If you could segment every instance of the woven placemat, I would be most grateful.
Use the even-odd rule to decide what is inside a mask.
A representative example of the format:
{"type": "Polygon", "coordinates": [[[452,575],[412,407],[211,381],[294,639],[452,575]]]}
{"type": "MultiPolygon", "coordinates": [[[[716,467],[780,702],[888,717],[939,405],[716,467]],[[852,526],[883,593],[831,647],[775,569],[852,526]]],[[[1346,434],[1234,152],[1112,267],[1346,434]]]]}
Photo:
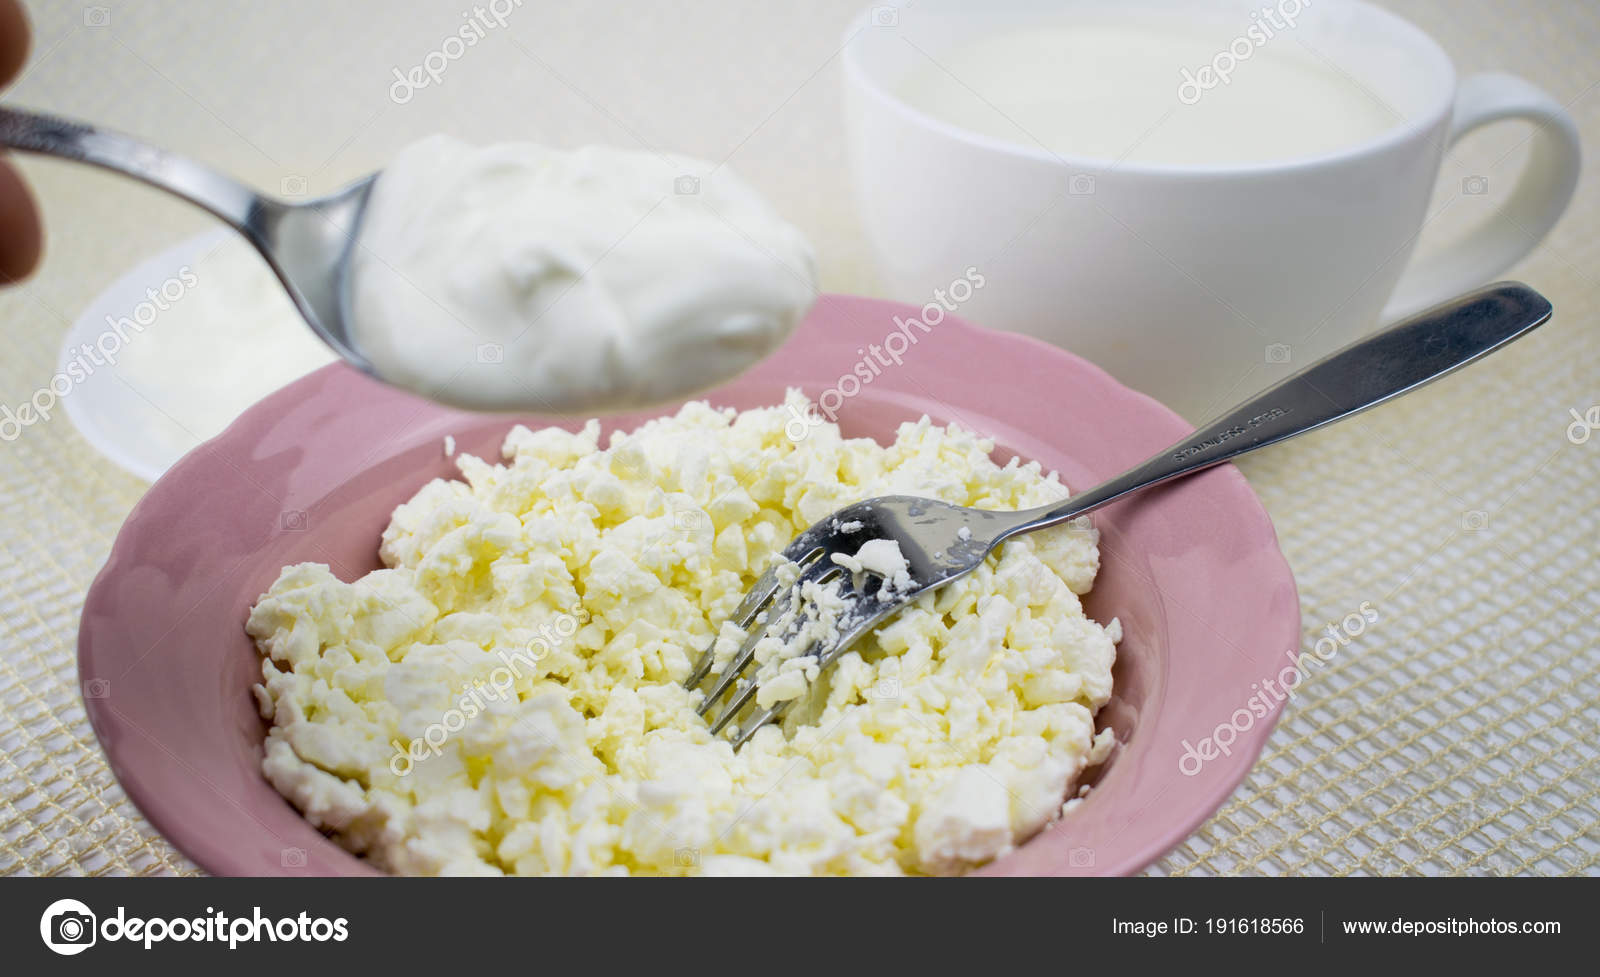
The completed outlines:
{"type": "MultiPolygon", "coordinates": [[[[1515,273],[1550,296],[1559,311],[1550,326],[1459,376],[1378,411],[1250,459],[1243,467],[1271,513],[1301,588],[1306,646],[1366,602],[1379,619],[1303,683],[1253,773],[1218,814],[1152,869],[1152,873],[1594,874],[1600,861],[1600,764],[1596,760],[1600,619],[1600,435],[1581,443],[1568,426],[1600,402],[1600,193],[1587,178],[1563,224],[1515,273]]],[[[596,23],[578,7],[515,20],[457,65],[439,89],[400,106],[387,98],[392,68],[415,64],[455,27],[455,10],[421,2],[329,6],[308,0],[244,7],[166,1],[92,7],[33,5],[37,39],[32,65],[8,99],[114,124],[228,167],[267,188],[296,176],[315,194],[377,166],[397,145],[434,128],[494,139],[507,118],[528,118],[516,134],[561,144],[642,139],[733,162],[814,237],[829,291],[877,291],[853,218],[835,131],[837,30],[859,4],[840,0],[760,13],[743,5],[648,5],[626,24],[596,23]],[[538,98],[487,113],[474,108],[486,90],[512,101],[531,88],[538,98]]],[[[34,874],[193,874],[198,870],[154,833],[117,786],[86,722],[75,672],[75,628],[85,590],[144,484],[101,459],[59,414],[0,447],[0,480],[7,502],[0,544],[0,872],[34,874]]],[[[113,277],[156,248],[207,226],[203,219],[138,186],[62,164],[26,160],[52,237],[46,266],[29,285],[0,293],[0,401],[14,405],[49,381],[67,323],[113,277]]],[[[1495,67],[1521,72],[1569,104],[1591,146],[1600,146],[1599,12],[1588,2],[1413,2],[1390,4],[1439,38],[1464,71],[1495,67]]],[[[1440,241],[1483,217],[1523,164],[1525,133],[1511,128],[1474,138],[1450,154],[1425,236],[1440,241]],[[1490,194],[1455,200],[1465,176],[1486,176],[1490,194]]]]}

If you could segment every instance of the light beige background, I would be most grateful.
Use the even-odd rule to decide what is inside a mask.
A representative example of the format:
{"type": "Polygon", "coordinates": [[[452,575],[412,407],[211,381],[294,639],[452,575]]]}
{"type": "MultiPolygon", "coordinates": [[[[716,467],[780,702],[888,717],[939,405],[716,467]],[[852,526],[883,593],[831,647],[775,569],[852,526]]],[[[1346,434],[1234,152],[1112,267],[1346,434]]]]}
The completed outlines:
{"type": "MultiPolygon", "coordinates": [[[[1381,620],[1300,690],[1252,776],[1216,818],[1153,869],[1159,873],[1591,873],[1600,861],[1595,690],[1599,659],[1600,436],[1580,445],[1568,440],[1569,412],[1600,404],[1600,216],[1592,173],[1556,233],[1514,272],[1552,297],[1556,321],[1488,362],[1400,403],[1249,460],[1244,467],[1272,514],[1302,589],[1307,648],[1323,628],[1370,600],[1381,620]]],[[[813,237],[827,290],[880,294],[853,211],[838,124],[837,47],[856,0],[544,3],[531,0],[406,105],[390,101],[393,69],[415,66],[460,25],[463,2],[148,0],[137,3],[32,3],[36,50],[7,100],[111,125],[213,163],[273,192],[302,178],[313,195],[377,168],[406,141],[439,129],[470,139],[647,145],[730,162],[813,237]]],[[[114,784],[83,715],[74,668],[75,625],[83,594],[144,484],[100,460],[59,415],[0,448],[6,507],[0,542],[0,868],[11,873],[190,873],[196,869],[157,837],[114,784]]],[[[44,267],[28,285],[0,294],[0,400],[14,405],[50,379],[62,331],[88,300],[134,262],[211,224],[203,214],[153,191],[97,171],[31,158],[21,161],[43,205],[49,240],[44,267]]],[[[1464,72],[1498,67],[1528,76],[1571,107],[1593,152],[1600,146],[1600,6],[1585,0],[1398,0],[1388,4],[1438,37],[1464,72]]],[[[1510,124],[1476,137],[1450,154],[1424,238],[1429,246],[1484,218],[1515,180],[1527,133],[1510,124]],[[1462,195],[1465,176],[1488,177],[1487,196],[1462,195]]]]}

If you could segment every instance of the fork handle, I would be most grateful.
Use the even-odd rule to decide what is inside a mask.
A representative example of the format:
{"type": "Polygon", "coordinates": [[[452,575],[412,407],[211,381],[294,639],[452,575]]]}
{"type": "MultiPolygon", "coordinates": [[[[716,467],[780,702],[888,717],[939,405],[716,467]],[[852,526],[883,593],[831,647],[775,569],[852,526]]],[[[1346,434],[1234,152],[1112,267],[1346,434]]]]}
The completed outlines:
{"type": "Polygon", "coordinates": [[[1339,350],[1237,406],[1135,468],[1053,506],[1026,511],[1020,524],[1002,534],[1006,537],[1060,523],[1099,508],[1129,493],[1231,460],[1250,451],[1320,428],[1392,399],[1457,370],[1539,326],[1551,316],[1552,306],[1543,296],[1521,283],[1502,281],[1431,308],[1339,350]]]}
{"type": "Polygon", "coordinates": [[[177,155],[121,133],[66,118],[0,105],[0,146],[102,167],[137,179],[175,195],[205,209],[247,235],[254,235],[253,227],[262,219],[261,210],[270,204],[257,193],[228,176],[185,157],[177,155]]]}

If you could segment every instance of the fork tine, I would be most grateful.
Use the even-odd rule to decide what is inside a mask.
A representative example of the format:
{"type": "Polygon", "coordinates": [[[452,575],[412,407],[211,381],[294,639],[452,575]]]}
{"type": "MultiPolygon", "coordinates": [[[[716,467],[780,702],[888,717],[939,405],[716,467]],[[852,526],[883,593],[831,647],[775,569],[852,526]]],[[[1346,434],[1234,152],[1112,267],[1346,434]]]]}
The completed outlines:
{"type": "Polygon", "coordinates": [[[740,727],[738,734],[734,739],[732,744],[735,751],[741,748],[759,729],[782,716],[794,700],[788,700],[773,705],[754,718],[749,725],[740,727]]]}
{"type": "Polygon", "coordinates": [[[691,673],[683,684],[686,689],[692,690],[699,686],[711,669],[714,660],[713,653],[717,638],[714,635],[697,661],[691,673]]]}
{"type": "MultiPolygon", "coordinates": [[[[842,635],[836,635],[831,642],[819,642],[806,650],[801,657],[815,658],[820,671],[825,671],[862,635],[886,614],[879,612],[858,622],[842,635]]],[[[734,740],[735,751],[759,729],[782,715],[796,700],[785,700],[767,708],[747,726],[741,726],[734,740]]],[[[710,726],[714,736],[732,720],[758,691],[758,683],[753,681],[741,691],[710,726]]],[[[809,689],[801,698],[811,693],[809,689]]]]}
{"type": "Polygon", "coordinates": [[[776,566],[765,571],[744,597],[729,619],[742,629],[748,627],[761,609],[778,592],[780,585],[776,566]]]}
{"type": "Polygon", "coordinates": [[[973,571],[1006,533],[1034,527],[1038,516],[1032,509],[1010,514],[966,509],[932,499],[888,495],[845,506],[800,532],[781,552],[778,565],[764,574],[740,603],[731,620],[744,631],[740,644],[720,675],[713,676],[715,642],[702,653],[685,685],[692,689],[714,685],[697,703],[697,713],[708,720],[708,730],[740,748],[765,726],[781,719],[796,700],[818,694],[810,681],[800,697],[760,707],[761,669],[749,678],[742,677],[757,657],[757,647],[768,635],[784,645],[780,657],[800,656],[809,675],[823,674],[865,634],[924,593],[973,571]],[[893,587],[881,572],[847,558],[875,539],[896,542],[910,580],[897,578],[893,587]],[[807,584],[830,587],[835,575],[844,575],[837,592],[826,596],[802,593],[807,584]],[[745,711],[753,715],[744,723],[735,722],[745,711]],[[993,523],[1008,514],[1013,522],[993,523]]]}
{"type": "MultiPolygon", "coordinates": [[[[775,569],[768,569],[757,581],[746,594],[728,620],[741,629],[748,628],[761,609],[777,592],[780,587],[775,569]]],[[[684,682],[684,687],[691,690],[699,686],[709,673],[714,663],[713,653],[717,636],[713,636],[698,660],[690,675],[684,682]]]]}
{"type": "Polygon", "coordinates": [[[710,731],[713,736],[719,734],[756,694],[758,686],[757,681],[750,681],[741,688],[735,695],[732,700],[710,724],[710,731]]]}
{"type": "Polygon", "coordinates": [[[888,615],[888,611],[878,610],[853,624],[849,631],[840,636],[826,649],[814,649],[818,662],[819,671],[826,671],[846,652],[852,647],[857,640],[888,615]]]}
{"type": "MultiPolygon", "coordinates": [[[[839,568],[824,560],[812,559],[805,563],[796,579],[786,584],[777,584],[777,572],[773,571],[776,596],[766,607],[767,616],[764,622],[751,620],[745,640],[729,665],[718,677],[716,682],[697,708],[699,715],[705,715],[753,660],[757,643],[764,637],[775,632],[778,625],[795,606],[805,585],[838,572],[839,568]]],[[[759,602],[755,602],[758,611],[752,614],[752,618],[759,617],[759,602]]],[[[802,606],[795,613],[803,616],[806,609],[802,606]]],[[[797,620],[784,627],[798,626],[797,620]]],[[[739,700],[741,704],[749,699],[747,695],[739,700]]],[[[741,610],[751,601],[741,603],[741,610]]],[[[749,686],[752,690],[756,684],[752,681],[749,686]]]]}
{"type": "MultiPolygon", "coordinates": [[[[717,680],[697,708],[697,713],[704,716],[753,660],[756,646],[768,632],[765,627],[756,627],[753,622],[751,627],[740,647],[727,667],[718,675],[717,680]]],[[[771,606],[774,613],[788,607],[788,601],[777,601],[771,606]]]]}
{"type": "MultiPolygon", "coordinates": [[[[866,630],[868,625],[882,617],[882,613],[873,615],[851,626],[847,634],[831,636],[831,640],[816,641],[797,657],[814,658],[822,669],[829,667],[849,645],[866,630]]],[[[711,732],[715,735],[728,725],[758,692],[759,682],[753,679],[736,693],[732,700],[710,725],[711,732]]],[[[791,700],[774,704],[758,717],[750,727],[740,729],[736,745],[743,742],[758,729],[780,714],[791,700]]],[[[800,619],[806,614],[806,607],[801,607],[797,612],[797,619],[788,631],[793,631],[805,625],[800,619]]],[[[858,602],[866,600],[860,592],[851,587],[844,594],[858,602]]],[[[715,700],[716,696],[708,696],[702,707],[715,700]]],[[[823,576],[829,571],[812,574],[810,579],[823,576]]],[[[800,589],[797,582],[796,593],[800,589]]]]}
{"type": "MultiPolygon", "coordinates": [[[[713,736],[722,733],[759,693],[760,682],[753,678],[736,685],[755,657],[756,647],[768,634],[791,638],[805,628],[810,604],[801,594],[806,583],[819,583],[846,571],[826,558],[830,545],[809,532],[798,537],[782,552],[789,565],[799,566],[799,574],[789,583],[779,583],[778,566],[764,573],[741,602],[729,620],[747,631],[740,647],[697,706],[697,714],[707,716],[732,688],[728,703],[707,722],[713,736]],[[767,610],[763,620],[757,621],[763,609],[767,610]]],[[[869,602],[858,580],[847,575],[843,594],[856,608],[846,619],[847,633],[832,635],[801,652],[801,657],[814,659],[821,670],[829,667],[857,638],[899,604],[882,607],[878,601],[869,602]],[[863,608],[871,606],[875,611],[863,614],[863,608]]],[[[786,700],[760,711],[747,726],[735,726],[731,735],[735,750],[748,741],[759,729],[781,717],[794,700],[786,700]]],[[[695,689],[712,673],[715,638],[700,657],[684,686],[695,689]]]]}

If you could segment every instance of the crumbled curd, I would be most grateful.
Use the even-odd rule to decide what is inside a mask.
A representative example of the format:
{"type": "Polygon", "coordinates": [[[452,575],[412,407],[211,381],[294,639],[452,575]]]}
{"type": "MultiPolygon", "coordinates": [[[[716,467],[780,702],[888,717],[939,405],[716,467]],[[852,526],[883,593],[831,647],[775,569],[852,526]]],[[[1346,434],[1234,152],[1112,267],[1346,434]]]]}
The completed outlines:
{"type": "MultiPolygon", "coordinates": [[[[785,407],[736,412],[694,403],[601,445],[596,421],[579,431],[513,429],[504,444],[505,466],[458,456],[463,481],[434,480],[396,510],[379,549],[386,567],[347,584],[317,563],[288,567],[252,611],[247,627],[263,654],[259,706],[270,723],[263,768],[270,781],[315,824],[389,872],[420,874],[883,874],[960,872],[1000,855],[1057,816],[1083,767],[1104,757],[1111,732],[1095,733],[1094,712],[1109,699],[1118,627],[1088,620],[1079,602],[1098,570],[1097,535],[1087,520],[1009,540],[974,573],[917,600],[841,658],[779,726],[764,728],[739,752],[710,735],[682,681],[752,582],[797,532],[846,504],[880,494],[916,494],[983,508],[1020,508],[1064,498],[1064,486],[1033,464],[993,464],[991,443],[958,428],[907,422],[887,448],[820,425],[797,445],[785,435],[785,407]]],[[[860,564],[893,569],[897,554],[863,540],[860,564]]]]}

